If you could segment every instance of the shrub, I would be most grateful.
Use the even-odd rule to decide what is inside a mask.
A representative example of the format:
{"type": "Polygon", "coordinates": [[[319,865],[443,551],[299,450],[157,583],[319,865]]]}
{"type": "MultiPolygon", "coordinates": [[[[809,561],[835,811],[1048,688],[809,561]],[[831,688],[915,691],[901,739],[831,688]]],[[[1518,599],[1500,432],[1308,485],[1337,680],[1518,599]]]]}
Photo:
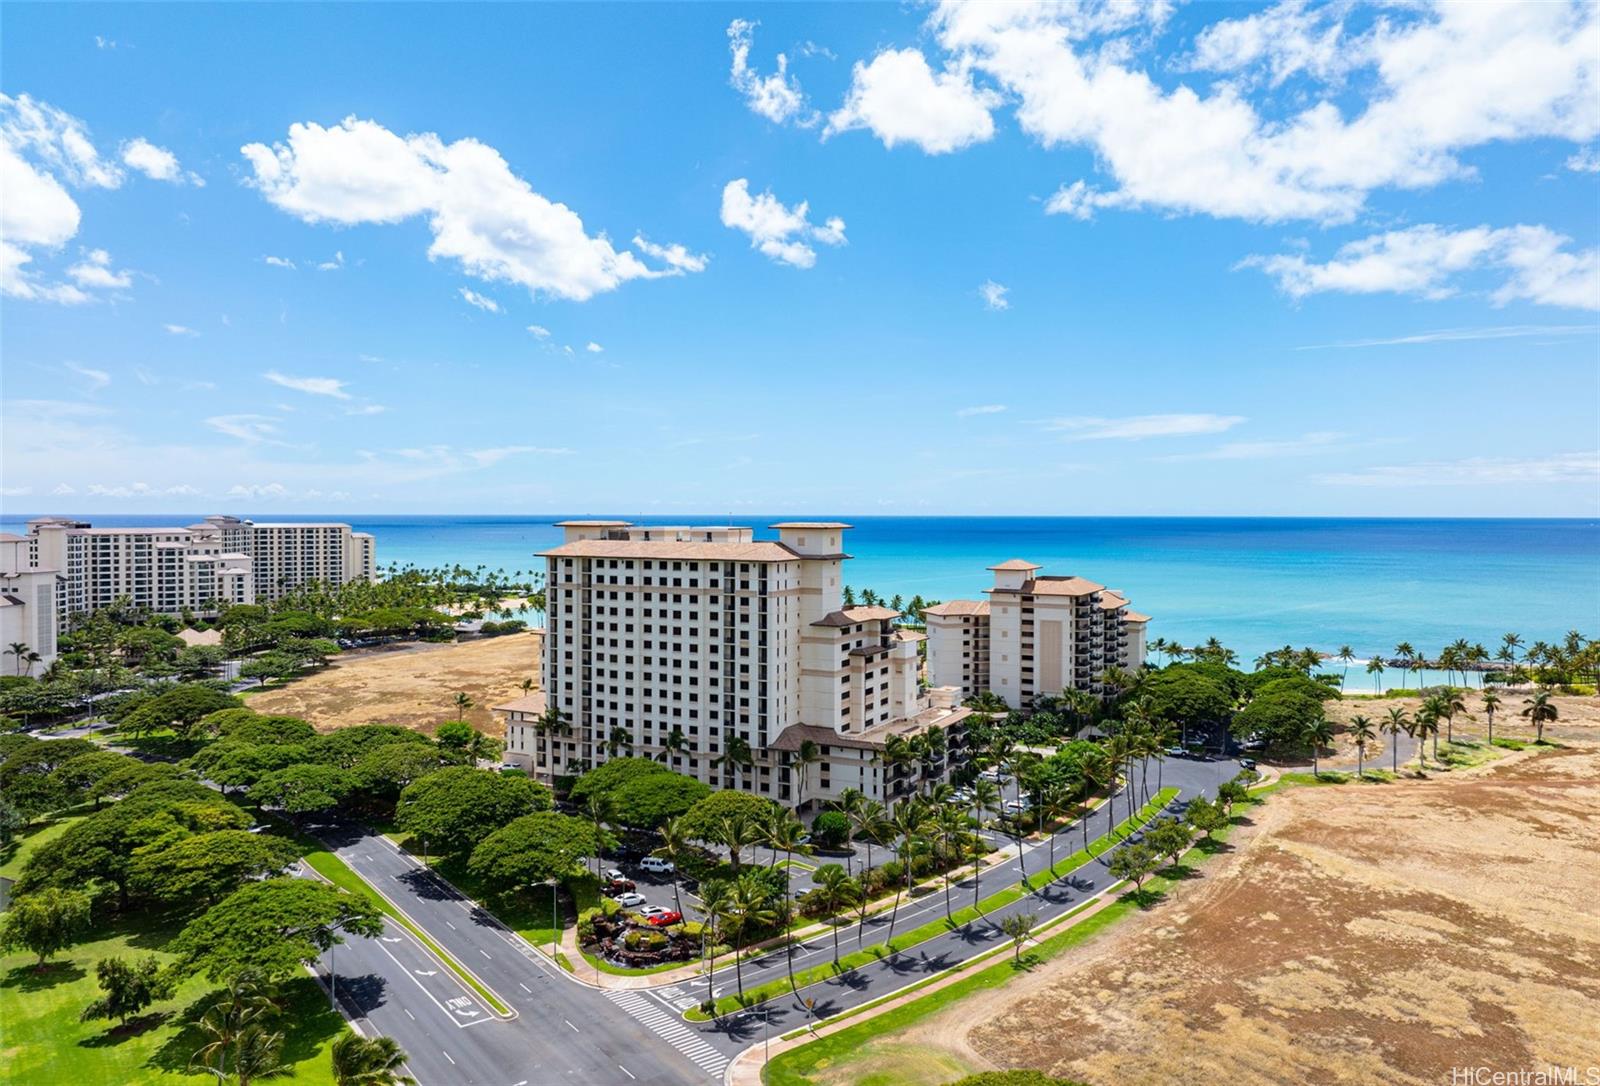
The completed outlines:
{"type": "Polygon", "coordinates": [[[851,831],[851,823],[848,817],[841,812],[829,810],[818,814],[811,825],[811,833],[814,843],[825,848],[836,848],[843,844],[851,831]]]}

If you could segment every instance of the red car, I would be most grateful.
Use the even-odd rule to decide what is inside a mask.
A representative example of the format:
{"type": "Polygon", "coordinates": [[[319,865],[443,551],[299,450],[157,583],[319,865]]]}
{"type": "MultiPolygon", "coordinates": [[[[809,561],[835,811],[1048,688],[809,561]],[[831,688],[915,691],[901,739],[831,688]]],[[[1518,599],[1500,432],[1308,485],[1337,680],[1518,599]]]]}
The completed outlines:
{"type": "Polygon", "coordinates": [[[633,881],[625,879],[613,879],[606,884],[605,893],[609,896],[615,896],[622,893],[634,891],[637,889],[636,885],[633,881]]]}
{"type": "Polygon", "coordinates": [[[666,926],[682,922],[683,918],[681,912],[670,910],[664,910],[657,912],[653,911],[645,917],[647,923],[653,926],[666,926]]]}

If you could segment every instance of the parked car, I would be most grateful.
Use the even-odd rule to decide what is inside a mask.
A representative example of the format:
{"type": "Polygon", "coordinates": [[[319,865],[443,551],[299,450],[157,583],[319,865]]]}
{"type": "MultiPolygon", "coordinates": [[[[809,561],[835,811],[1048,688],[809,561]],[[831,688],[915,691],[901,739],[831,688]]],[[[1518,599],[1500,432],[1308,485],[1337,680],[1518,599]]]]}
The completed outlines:
{"type": "Polygon", "coordinates": [[[1174,746],[1166,749],[1165,754],[1170,757],[1183,758],[1189,756],[1189,751],[1185,748],[1181,746],[1174,746]]]}
{"type": "Polygon", "coordinates": [[[616,868],[603,870],[601,877],[608,882],[625,880],[626,876],[624,872],[616,868]]]}
{"type": "Polygon", "coordinates": [[[683,918],[680,912],[673,910],[663,910],[659,912],[653,912],[645,917],[647,923],[653,926],[661,927],[682,922],[683,918]]]}
{"type": "Polygon", "coordinates": [[[614,897],[620,894],[637,890],[637,884],[631,880],[623,879],[616,879],[608,882],[605,887],[605,895],[614,897]]]}
{"type": "Polygon", "coordinates": [[[1255,759],[1251,758],[1242,758],[1238,761],[1241,768],[1247,770],[1253,770],[1257,768],[1257,763],[1255,759]]]}
{"type": "Polygon", "coordinates": [[[675,872],[675,866],[672,861],[656,856],[645,856],[640,862],[641,869],[648,872],[662,874],[669,874],[675,872]]]}
{"type": "Polygon", "coordinates": [[[646,898],[641,894],[634,892],[625,892],[618,895],[614,898],[619,905],[625,908],[637,908],[646,904],[646,898]]]}

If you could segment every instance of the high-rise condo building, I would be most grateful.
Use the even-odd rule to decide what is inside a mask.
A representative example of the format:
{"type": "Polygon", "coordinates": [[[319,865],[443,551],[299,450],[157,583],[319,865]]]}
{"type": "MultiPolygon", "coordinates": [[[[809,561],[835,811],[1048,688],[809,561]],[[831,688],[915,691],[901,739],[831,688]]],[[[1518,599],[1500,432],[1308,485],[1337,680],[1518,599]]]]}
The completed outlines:
{"type": "Polygon", "coordinates": [[[55,569],[36,569],[29,565],[29,537],[0,532],[0,647],[6,655],[0,658],[0,674],[21,675],[38,674],[50,666],[57,656],[58,619],[56,601],[58,579],[55,569]]]}
{"type": "Polygon", "coordinates": [[[987,601],[954,600],[926,609],[928,673],[932,685],[957,687],[963,700],[990,691],[1014,708],[1030,708],[1038,697],[1076,689],[1102,696],[1109,694],[1101,680],[1107,668],[1134,669],[1144,666],[1147,616],[1131,610],[1123,594],[1081,577],[1040,575],[1038,565],[1017,558],[991,567],[995,584],[985,591],[987,601]]]}
{"type": "Polygon", "coordinates": [[[56,611],[64,623],[123,598],[159,613],[209,613],[221,606],[271,600],[313,580],[336,584],[374,577],[376,571],[374,537],[339,523],[259,523],[231,516],[212,516],[187,527],[94,527],[90,522],[54,517],[29,520],[24,569],[57,572],[56,611]]]}
{"type": "Polygon", "coordinates": [[[716,787],[737,787],[806,809],[853,788],[888,804],[912,792],[920,780],[947,774],[944,758],[930,757],[920,766],[880,757],[894,736],[909,740],[935,726],[947,733],[961,729],[969,711],[920,693],[919,633],[897,629],[890,608],[843,606],[843,522],[787,522],[774,525],[778,540],[755,540],[751,527],[638,526],[624,521],[561,521],[566,541],[545,552],[547,625],[540,664],[541,691],[506,705],[508,753],[542,780],[576,774],[617,754],[652,757],[716,787]],[[796,756],[813,745],[819,760],[802,766],[796,756]],[[549,728],[551,707],[559,712],[560,725],[549,728]]]}

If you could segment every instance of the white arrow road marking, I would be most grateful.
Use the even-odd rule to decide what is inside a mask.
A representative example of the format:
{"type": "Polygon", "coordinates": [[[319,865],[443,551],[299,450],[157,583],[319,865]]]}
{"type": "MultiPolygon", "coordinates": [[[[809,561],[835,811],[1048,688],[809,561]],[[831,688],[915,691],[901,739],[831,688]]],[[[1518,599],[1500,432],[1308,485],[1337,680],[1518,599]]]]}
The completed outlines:
{"type": "Polygon", "coordinates": [[[426,971],[422,970],[414,970],[414,972],[421,976],[432,976],[437,974],[437,970],[430,970],[426,971]]]}
{"type": "Polygon", "coordinates": [[[390,943],[398,943],[402,941],[399,937],[381,937],[383,942],[390,943]]]}

